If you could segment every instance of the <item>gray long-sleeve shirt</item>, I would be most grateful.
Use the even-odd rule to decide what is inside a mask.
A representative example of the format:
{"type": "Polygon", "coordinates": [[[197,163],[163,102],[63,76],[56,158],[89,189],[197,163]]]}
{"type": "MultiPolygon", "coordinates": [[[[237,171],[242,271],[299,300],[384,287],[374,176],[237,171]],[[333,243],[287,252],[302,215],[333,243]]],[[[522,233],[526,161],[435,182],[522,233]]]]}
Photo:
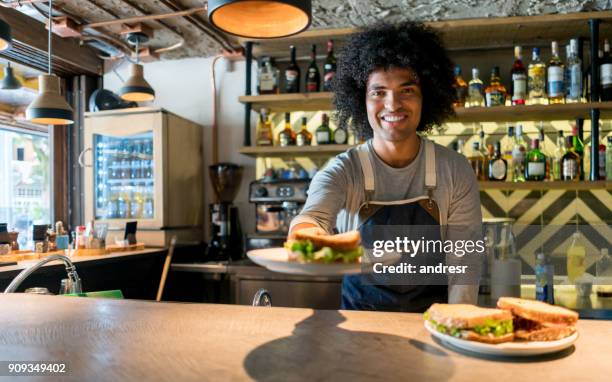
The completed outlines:
{"type": "MultiPolygon", "coordinates": [[[[313,223],[331,233],[335,228],[340,232],[350,231],[358,228],[358,211],[365,199],[365,188],[363,174],[356,147],[352,148],[332,159],[322,170],[317,173],[310,184],[308,198],[300,214],[293,219],[291,226],[305,222],[313,223]]],[[[440,145],[435,144],[437,188],[432,192],[439,209],[441,225],[469,227],[481,226],[482,219],[478,184],[474,172],[464,156],[440,145]]],[[[373,169],[375,180],[375,191],[372,200],[379,201],[389,201],[409,199],[427,194],[424,188],[425,172],[425,145],[421,142],[419,151],[414,161],[402,168],[394,168],[382,161],[375,152],[371,140],[365,143],[373,169]]],[[[449,287],[449,302],[476,303],[478,285],[457,285],[449,287]]]]}

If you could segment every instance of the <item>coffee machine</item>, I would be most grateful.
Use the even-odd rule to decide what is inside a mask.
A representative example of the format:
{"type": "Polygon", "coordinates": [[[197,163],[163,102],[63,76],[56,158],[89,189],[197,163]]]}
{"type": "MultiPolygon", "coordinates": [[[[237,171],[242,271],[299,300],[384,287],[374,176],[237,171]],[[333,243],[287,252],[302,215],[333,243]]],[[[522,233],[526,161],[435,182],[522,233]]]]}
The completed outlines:
{"type": "Polygon", "coordinates": [[[251,183],[249,189],[249,201],[255,204],[256,220],[256,228],[255,233],[247,235],[247,249],[269,248],[282,246],[286,239],[291,221],[295,216],[299,214],[306,200],[310,179],[276,179],[274,180],[258,180],[251,183]]]}
{"type": "Polygon", "coordinates": [[[209,216],[211,239],[206,252],[206,261],[212,261],[235,260],[242,258],[243,253],[242,238],[237,208],[232,203],[235,198],[239,188],[243,171],[243,167],[232,163],[220,163],[209,166],[209,172],[216,198],[216,202],[211,204],[209,210],[209,216]]]}

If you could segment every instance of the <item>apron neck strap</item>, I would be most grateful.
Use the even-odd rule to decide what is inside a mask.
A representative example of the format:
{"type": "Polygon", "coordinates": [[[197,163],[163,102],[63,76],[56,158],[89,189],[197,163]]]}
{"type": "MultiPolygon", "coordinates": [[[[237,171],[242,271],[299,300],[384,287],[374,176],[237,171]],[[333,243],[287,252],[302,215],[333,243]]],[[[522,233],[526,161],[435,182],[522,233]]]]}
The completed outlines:
{"type": "MultiPolygon", "coordinates": [[[[425,154],[425,187],[431,199],[433,189],[436,189],[436,175],[435,152],[435,147],[433,142],[425,138],[421,138],[421,143],[424,144],[425,154]]],[[[369,156],[368,143],[364,143],[357,148],[363,174],[367,201],[371,200],[374,194],[375,189],[374,174],[372,165],[369,156]]]]}

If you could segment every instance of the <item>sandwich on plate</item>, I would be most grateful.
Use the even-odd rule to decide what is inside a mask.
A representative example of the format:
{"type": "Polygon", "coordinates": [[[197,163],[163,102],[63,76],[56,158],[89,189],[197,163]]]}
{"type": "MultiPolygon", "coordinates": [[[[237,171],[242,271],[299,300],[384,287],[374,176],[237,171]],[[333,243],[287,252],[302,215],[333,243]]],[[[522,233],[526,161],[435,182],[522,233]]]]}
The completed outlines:
{"type": "Polygon", "coordinates": [[[358,262],[363,254],[363,249],[360,244],[361,240],[359,231],[352,231],[340,234],[333,235],[329,235],[320,228],[307,228],[294,232],[294,239],[285,242],[284,247],[289,251],[289,259],[293,261],[304,262],[338,263],[353,263],[358,262]]]}
{"type": "Polygon", "coordinates": [[[473,305],[465,304],[441,304],[435,303],[425,312],[424,317],[437,331],[462,339],[492,344],[497,344],[514,340],[513,327],[513,320],[512,313],[506,310],[498,309],[484,308],[473,305]]]}
{"type": "Polygon", "coordinates": [[[514,317],[514,321],[515,335],[516,339],[530,341],[552,341],[561,339],[569,336],[576,332],[576,325],[578,318],[578,313],[568,309],[538,301],[509,297],[500,297],[497,303],[497,307],[512,313],[514,317]]]}

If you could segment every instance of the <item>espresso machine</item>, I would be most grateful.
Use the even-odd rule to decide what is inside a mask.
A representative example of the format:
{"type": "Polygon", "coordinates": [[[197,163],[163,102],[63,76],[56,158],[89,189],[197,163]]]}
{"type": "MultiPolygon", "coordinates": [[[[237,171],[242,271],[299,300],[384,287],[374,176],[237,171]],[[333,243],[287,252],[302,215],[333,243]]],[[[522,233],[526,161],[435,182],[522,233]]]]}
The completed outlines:
{"type": "Polygon", "coordinates": [[[206,252],[206,261],[239,260],[243,254],[242,236],[237,209],[232,203],[236,196],[240,185],[243,169],[241,166],[231,163],[219,163],[209,166],[209,172],[216,198],[216,202],[211,204],[209,210],[209,216],[211,239],[206,252]]]}
{"type": "Polygon", "coordinates": [[[310,179],[276,179],[274,180],[258,180],[250,183],[249,192],[249,202],[255,203],[256,223],[255,233],[247,235],[247,250],[282,246],[286,239],[291,221],[295,216],[299,214],[306,200],[310,179]]]}

